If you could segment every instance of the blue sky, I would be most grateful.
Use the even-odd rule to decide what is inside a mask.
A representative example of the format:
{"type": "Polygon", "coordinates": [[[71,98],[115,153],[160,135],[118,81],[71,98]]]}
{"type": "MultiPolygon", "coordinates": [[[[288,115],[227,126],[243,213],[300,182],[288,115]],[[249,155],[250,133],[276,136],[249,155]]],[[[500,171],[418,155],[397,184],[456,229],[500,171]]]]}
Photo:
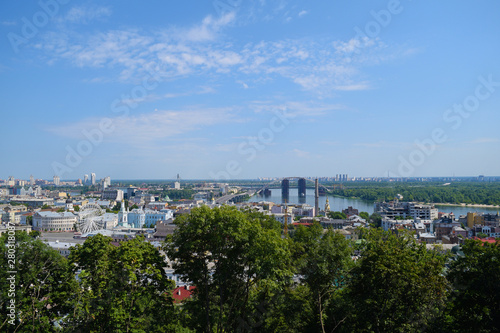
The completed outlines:
{"type": "Polygon", "coordinates": [[[339,173],[355,176],[455,176],[500,175],[500,68],[499,64],[500,4],[496,1],[353,1],[322,2],[217,0],[213,1],[91,1],[45,0],[27,3],[10,0],[0,3],[0,91],[2,119],[0,178],[13,177],[27,179],[31,173],[37,178],[50,178],[57,173],[63,180],[82,178],[84,173],[115,179],[173,179],[179,172],[182,178],[246,178],[291,176],[333,176],[339,173]]]}

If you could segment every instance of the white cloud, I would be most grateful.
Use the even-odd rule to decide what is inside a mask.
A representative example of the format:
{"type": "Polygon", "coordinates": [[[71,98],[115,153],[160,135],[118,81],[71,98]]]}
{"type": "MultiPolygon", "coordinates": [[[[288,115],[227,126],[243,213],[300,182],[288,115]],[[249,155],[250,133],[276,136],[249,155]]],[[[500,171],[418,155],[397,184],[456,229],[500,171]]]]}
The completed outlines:
{"type": "Polygon", "coordinates": [[[208,87],[199,87],[198,89],[184,92],[180,93],[170,93],[158,94],[152,93],[143,97],[135,99],[133,98],[122,98],[117,106],[137,104],[142,103],[174,98],[185,97],[189,96],[207,94],[215,92],[214,88],[208,87]]]}
{"type": "Polygon", "coordinates": [[[307,158],[311,155],[310,154],[309,152],[297,149],[293,149],[292,151],[294,154],[296,156],[300,158],[307,158]]]}
{"type": "Polygon", "coordinates": [[[181,30],[179,38],[194,42],[207,41],[211,41],[215,39],[218,32],[224,27],[229,24],[233,22],[235,18],[235,12],[229,12],[224,14],[218,18],[214,18],[210,15],[204,18],[201,24],[195,26],[186,30],[181,30]]]}
{"type": "Polygon", "coordinates": [[[59,22],[64,22],[75,23],[86,24],[97,19],[110,16],[113,13],[109,7],[97,6],[93,7],[75,6],[70,9],[66,14],[66,15],[59,19],[59,22]]]}
{"type": "Polygon", "coordinates": [[[324,115],[330,112],[335,112],[339,110],[343,110],[346,108],[343,105],[321,104],[314,102],[299,102],[295,101],[287,102],[280,104],[275,104],[271,102],[263,101],[254,101],[250,107],[256,112],[280,112],[285,114],[292,118],[297,117],[311,117],[324,115]]]}
{"type": "MultiPolygon", "coordinates": [[[[393,59],[395,55],[387,55],[387,47],[377,39],[352,39],[348,41],[333,41],[328,39],[315,41],[308,39],[290,39],[274,41],[262,41],[241,46],[223,40],[219,38],[223,29],[233,24],[237,18],[234,11],[215,18],[209,15],[198,24],[188,28],[176,27],[150,33],[131,29],[125,30],[115,30],[89,35],[81,35],[73,32],[69,29],[45,34],[43,41],[34,46],[45,51],[50,58],[49,63],[62,59],[81,67],[104,67],[121,71],[117,79],[123,81],[138,81],[153,72],[160,79],[174,79],[180,77],[227,73],[240,76],[238,80],[247,82],[252,79],[265,80],[273,80],[279,77],[287,79],[304,89],[321,97],[332,95],[336,91],[348,91],[369,89],[371,85],[366,79],[361,80],[360,70],[363,66],[372,65],[393,59]]],[[[88,17],[100,17],[78,6],[71,16],[76,21],[88,17]]],[[[399,52],[397,56],[405,56],[404,52],[399,52]]]]}
{"type": "MultiPolygon", "coordinates": [[[[107,141],[127,143],[133,146],[153,143],[159,140],[176,137],[187,132],[191,132],[199,130],[203,128],[223,123],[237,121],[233,113],[234,108],[214,108],[198,109],[194,108],[185,110],[159,110],[144,114],[110,118],[114,129],[111,133],[105,134],[105,140],[107,141]]],[[[102,118],[90,118],[76,123],[53,126],[46,130],[59,136],[75,139],[86,139],[82,131],[91,131],[99,128],[99,123],[102,118]]]]}
{"type": "Polygon", "coordinates": [[[309,11],[303,10],[299,12],[298,15],[300,17],[301,17],[307,14],[308,12],[309,11]]]}
{"type": "Polygon", "coordinates": [[[243,81],[239,80],[235,81],[240,84],[241,84],[244,89],[248,89],[249,88],[248,84],[247,84],[243,81]]]}
{"type": "Polygon", "coordinates": [[[495,143],[500,142],[500,140],[497,138],[493,138],[481,137],[483,138],[478,138],[474,140],[468,142],[468,143],[473,144],[480,144],[491,143],[495,143]]]}

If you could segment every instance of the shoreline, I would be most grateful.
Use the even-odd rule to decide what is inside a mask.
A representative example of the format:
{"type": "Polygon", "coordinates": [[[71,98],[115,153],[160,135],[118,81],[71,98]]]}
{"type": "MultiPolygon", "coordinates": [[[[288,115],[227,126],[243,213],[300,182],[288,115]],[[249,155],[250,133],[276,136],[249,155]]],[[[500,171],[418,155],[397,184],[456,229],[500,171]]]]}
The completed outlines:
{"type": "Polygon", "coordinates": [[[470,204],[462,203],[458,204],[444,203],[430,203],[433,205],[438,206],[442,206],[469,207],[488,208],[495,208],[500,209],[500,205],[496,205],[480,204],[470,204]]]}

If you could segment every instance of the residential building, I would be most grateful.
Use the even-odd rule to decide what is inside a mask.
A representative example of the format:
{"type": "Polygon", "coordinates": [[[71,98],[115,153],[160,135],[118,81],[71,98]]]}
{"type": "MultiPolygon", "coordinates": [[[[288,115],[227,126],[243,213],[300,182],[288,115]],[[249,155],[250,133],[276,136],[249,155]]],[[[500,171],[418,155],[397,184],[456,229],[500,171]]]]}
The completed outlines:
{"type": "Polygon", "coordinates": [[[346,214],[348,217],[352,215],[359,215],[359,213],[358,209],[354,209],[354,208],[350,206],[346,209],[342,210],[342,213],[346,214]]]}
{"type": "Polygon", "coordinates": [[[433,220],[438,219],[438,210],[434,206],[430,205],[425,205],[419,204],[412,202],[400,202],[397,200],[386,203],[387,202],[379,202],[375,203],[374,212],[379,213],[382,217],[386,217],[389,219],[395,219],[396,217],[400,217],[404,218],[411,217],[415,219],[428,219],[433,220]]]}
{"type": "Polygon", "coordinates": [[[171,234],[175,231],[176,227],[176,225],[174,224],[172,219],[169,219],[169,220],[157,222],[155,227],[156,231],[153,236],[155,240],[163,240],[165,239],[167,235],[171,234]]]}
{"type": "Polygon", "coordinates": [[[77,243],[59,242],[57,239],[56,241],[52,241],[44,242],[48,245],[53,249],[57,250],[62,256],[67,257],[68,257],[71,252],[71,247],[73,247],[77,245],[77,243]]]}
{"type": "Polygon", "coordinates": [[[410,203],[409,206],[410,216],[411,216],[415,219],[419,219],[434,220],[438,219],[438,209],[433,206],[429,205],[424,205],[412,203],[410,203]]]}
{"type": "Polygon", "coordinates": [[[118,189],[107,189],[102,192],[102,197],[101,195],[102,200],[121,201],[123,201],[124,197],[124,193],[122,190],[118,189]]]}
{"type": "MultiPolygon", "coordinates": [[[[15,231],[24,231],[28,233],[29,233],[32,231],[32,227],[28,225],[15,225],[14,228],[15,231]]],[[[12,228],[11,224],[9,227],[7,224],[0,224],[0,237],[3,233],[7,233],[9,231],[8,227],[11,228],[12,228]]]]}
{"type": "Polygon", "coordinates": [[[472,228],[474,228],[475,225],[483,225],[484,223],[484,219],[482,214],[475,212],[468,212],[467,215],[466,220],[467,218],[467,227],[472,228]]]}

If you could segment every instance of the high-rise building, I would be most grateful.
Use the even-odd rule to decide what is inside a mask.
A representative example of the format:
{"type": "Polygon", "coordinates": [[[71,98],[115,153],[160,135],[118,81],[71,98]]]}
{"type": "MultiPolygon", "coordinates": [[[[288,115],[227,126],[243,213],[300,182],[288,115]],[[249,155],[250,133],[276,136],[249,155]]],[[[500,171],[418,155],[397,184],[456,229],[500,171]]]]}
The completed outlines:
{"type": "Polygon", "coordinates": [[[31,186],[35,185],[35,181],[33,175],[30,175],[30,184],[31,186]]]}
{"type": "Polygon", "coordinates": [[[95,173],[91,173],[91,184],[94,185],[96,184],[96,175],[95,173]]]}
{"type": "Polygon", "coordinates": [[[53,177],[53,182],[55,186],[59,186],[60,184],[60,177],[56,175],[56,176],[53,177]]]}
{"type": "Polygon", "coordinates": [[[86,185],[87,184],[88,184],[89,179],[88,174],[85,174],[84,177],[83,183],[86,185]]]}
{"type": "Polygon", "coordinates": [[[108,176],[104,178],[103,181],[103,189],[107,188],[107,187],[111,186],[111,180],[109,176],[108,176]]]}

